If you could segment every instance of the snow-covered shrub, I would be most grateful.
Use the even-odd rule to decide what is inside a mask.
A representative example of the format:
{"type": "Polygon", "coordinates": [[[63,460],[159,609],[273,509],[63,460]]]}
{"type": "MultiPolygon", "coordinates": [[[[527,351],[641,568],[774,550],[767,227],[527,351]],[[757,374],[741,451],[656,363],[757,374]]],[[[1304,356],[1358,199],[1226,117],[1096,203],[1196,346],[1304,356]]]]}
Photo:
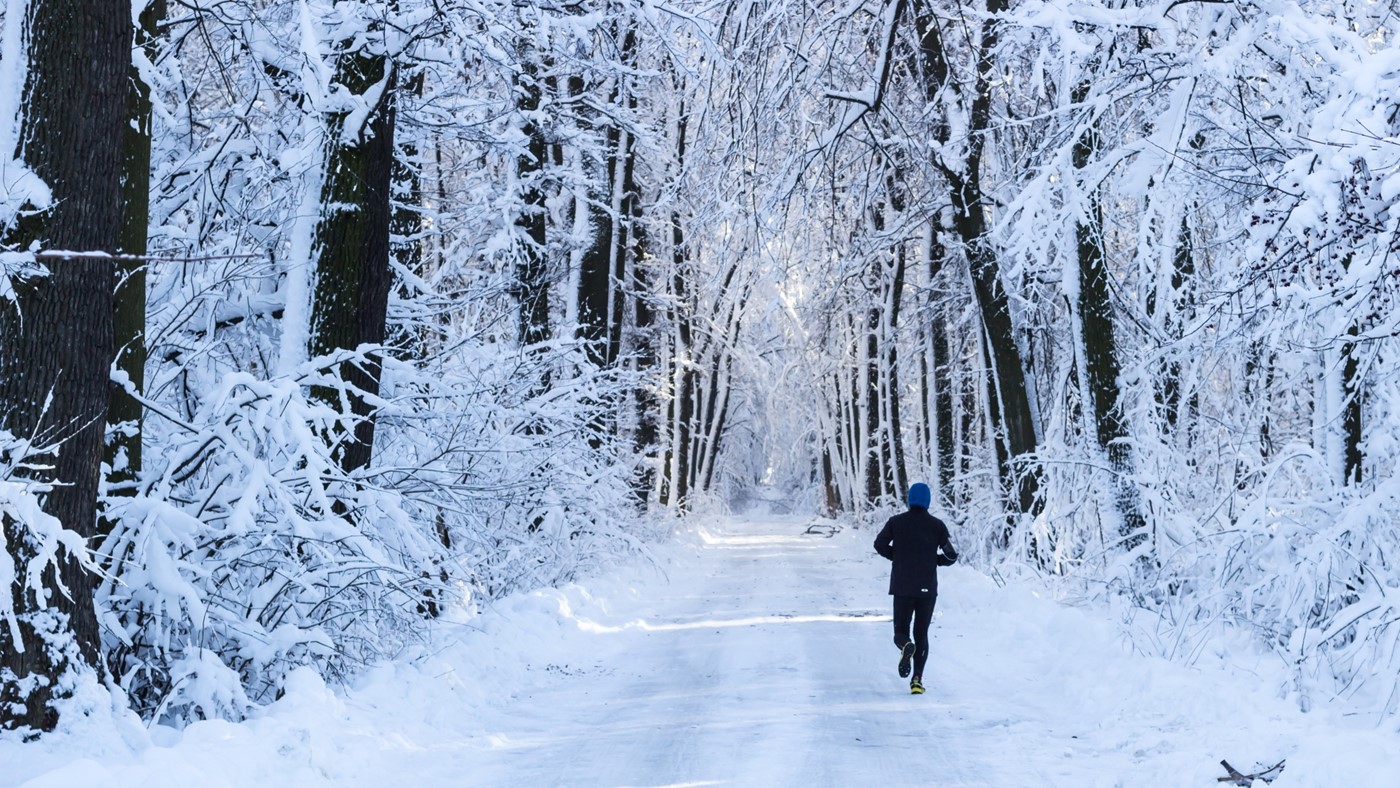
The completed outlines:
{"type": "Polygon", "coordinates": [[[599,371],[583,361],[582,349],[565,342],[528,354],[491,343],[464,343],[426,362],[396,364],[389,371],[374,475],[403,495],[406,505],[421,522],[434,522],[450,565],[435,570],[488,599],[515,591],[562,583],[621,554],[634,552],[647,531],[637,516],[629,484],[631,467],[622,460],[616,440],[596,430],[615,414],[620,385],[613,374],[599,371]],[[538,384],[545,373],[552,379],[547,389],[538,384]]]}
{"type": "Polygon", "coordinates": [[[584,364],[572,380],[564,375],[582,355],[566,346],[547,357],[554,384],[546,390],[536,383],[545,363],[503,344],[465,342],[425,362],[387,361],[373,464],[351,476],[335,463],[337,436],[351,435],[348,399],[309,397],[309,390],[347,390],[333,372],[344,357],[314,359],[289,377],[230,371],[196,398],[190,418],[157,409],[146,434],[161,436],[137,496],[106,498],[114,529],[102,548],[111,575],[98,595],[112,673],[143,715],[177,721],[207,717],[237,717],[276,696],[288,671],[305,664],[334,680],[396,652],[425,633],[425,617],[509,593],[558,583],[636,549],[644,533],[633,510],[627,466],[617,460],[616,446],[591,430],[606,417],[616,381],[584,364]]]}
{"type": "Polygon", "coordinates": [[[1169,657],[1191,661],[1221,626],[1249,635],[1273,652],[1294,678],[1288,690],[1304,706],[1341,696],[1365,708],[1394,712],[1400,696],[1400,589],[1396,574],[1396,557],[1400,555],[1400,534],[1393,525],[1400,517],[1400,479],[1392,474],[1365,493],[1327,483],[1315,452],[1298,446],[1270,468],[1268,485],[1233,521],[1161,550],[1156,576],[1139,578],[1134,586],[1137,613],[1129,613],[1139,646],[1169,657]]]}
{"type": "Polygon", "coordinates": [[[20,708],[14,716],[22,716],[25,699],[44,685],[60,691],[71,690],[86,662],[70,629],[65,623],[66,614],[49,606],[51,587],[63,561],[74,560],[89,563],[85,540],[42,509],[41,498],[52,486],[28,479],[26,471],[52,451],[52,447],[40,447],[0,429],[0,629],[0,648],[48,652],[47,664],[63,667],[60,675],[17,675],[8,667],[0,668],[0,704],[14,704],[20,708]]]}
{"type": "Polygon", "coordinates": [[[437,549],[430,530],[413,524],[396,493],[342,473],[334,460],[336,424],[349,414],[307,395],[310,385],[344,386],[327,373],[339,359],[318,359],[290,377],[262,378],[249,373],[231,373],[203,397],[190,420],[165,415],[179,427],[168,432],[135,497],[109,496],[107,513],[115,525],[101,548],[110,574],[99,594],[99,608],[107,627],[109,666],[140,712],[179,719],[241,715],[253,703],[271,700],[288,670],[303,664],[314,664],[325,676],[342,677],[373,660],[392,654],[414,636],[422,595],[418,565],[437,549]]]}

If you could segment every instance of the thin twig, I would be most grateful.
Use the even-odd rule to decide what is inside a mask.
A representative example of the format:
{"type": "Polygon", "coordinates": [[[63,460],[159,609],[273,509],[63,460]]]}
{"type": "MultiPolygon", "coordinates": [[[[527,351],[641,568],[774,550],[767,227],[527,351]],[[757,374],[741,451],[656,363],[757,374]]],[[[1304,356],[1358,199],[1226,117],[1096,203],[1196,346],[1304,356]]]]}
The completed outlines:
{"type": "Polygon", "coordinates": [[[114,261],[177,262],[206,262],[241,259],[257,259],[264,256],[260,254],[244,254],[212,255],[196,257],[172,257],[153,255],[110,254],[105,252],[40,251],[33,254],[34,260],[108,259],[114,261]]]}

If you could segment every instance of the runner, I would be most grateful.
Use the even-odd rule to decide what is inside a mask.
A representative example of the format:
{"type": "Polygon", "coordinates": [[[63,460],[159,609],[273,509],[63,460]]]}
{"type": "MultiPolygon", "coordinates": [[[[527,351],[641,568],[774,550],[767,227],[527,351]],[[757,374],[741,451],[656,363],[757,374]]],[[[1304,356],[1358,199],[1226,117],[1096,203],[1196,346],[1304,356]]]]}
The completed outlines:
{"type": "Polygon", "coordinates": [[[928,631],[937,596],[937,567],[952,565],[958,557],[951,543],[947,526],[927,511],[932,498],[930,489],[924,482],[910,486],[908,494],[909,510],[888,520],[875,540],[874,547],[879,554],[892,562],[889,593],[893,598],[894,642],[901,652],[898,668],[900,677],[910,676],[912,666],[911,694],[924,694],[922,675],[928,653],[928,631]],[[910,638],[911,620],[914,634],[910,638]]]}

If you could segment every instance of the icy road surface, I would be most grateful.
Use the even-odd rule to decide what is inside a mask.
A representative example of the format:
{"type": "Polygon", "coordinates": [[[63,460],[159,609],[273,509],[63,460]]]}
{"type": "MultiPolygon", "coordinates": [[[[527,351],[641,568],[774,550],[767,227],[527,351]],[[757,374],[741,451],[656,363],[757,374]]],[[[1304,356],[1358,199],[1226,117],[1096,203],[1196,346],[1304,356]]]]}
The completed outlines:
{"type": "Polygon", "coordinates": [[[1392,722],[1346,718],[1328,709],[1304,715],[1272,690],[1283,675],[1272,656],[1217,658],[1207,651],[1192,668],[1133,653],[1101,613],[1066,607],[1021,584],[1003,588],[967,567],[942,570],[924,696],[911,696],[896,672],[886,591],[887,564],[871,552],[872,528],[827,537],[804,535],[801,519],[708,523],[663,549],[657,563],[638,562],[599,579],[507,599],[462,624],[446,624],[423,655],[375,670],[349,691],[332,693],[311,673],[297,675],[286,697],[246,723],[203,722],[180,733],[107,721],[32,745],[0,744],[0,783],[40,786],[658,786],[1216,786],[1222,757],[1244,773],[1288,760],[1275,786],[1400,786],[1400,738],[1392,722]]]}

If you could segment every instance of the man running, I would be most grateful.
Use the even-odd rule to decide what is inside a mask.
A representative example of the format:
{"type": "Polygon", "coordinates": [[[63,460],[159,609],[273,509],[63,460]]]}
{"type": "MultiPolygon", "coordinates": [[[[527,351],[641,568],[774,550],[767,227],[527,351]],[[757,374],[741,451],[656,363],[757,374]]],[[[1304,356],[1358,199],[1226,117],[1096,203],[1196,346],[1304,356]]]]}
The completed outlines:
{"type": "Polygon", "coordinates": [[[922,673],[928,656],[928,631],[937,596],[937,567],[952,565],[957,559],[946,525],[927,511],[932,498],[930,489],[925,483],[915,483],[908,491],[909,510],[888,520],[874,542],[875,551],[892,562],[889,594],[893,596],[894,642],[902,650],[897,669],[901,677],[910,676],[912,663],[911,694],[923,694],[922,673]],[[909,638],[912,618],[913,639],[909,638]]]}

